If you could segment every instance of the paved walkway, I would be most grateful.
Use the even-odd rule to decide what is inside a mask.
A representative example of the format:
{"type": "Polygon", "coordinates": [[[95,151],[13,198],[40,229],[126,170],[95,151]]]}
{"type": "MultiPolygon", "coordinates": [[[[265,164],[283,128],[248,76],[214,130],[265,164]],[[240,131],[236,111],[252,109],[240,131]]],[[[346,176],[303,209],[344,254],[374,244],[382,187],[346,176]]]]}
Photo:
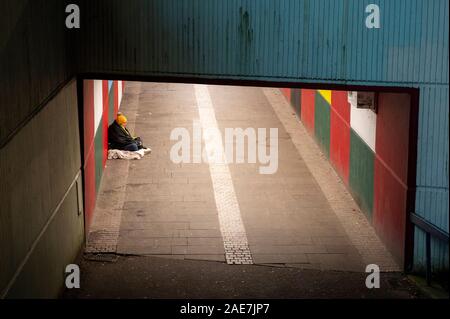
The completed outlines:
{"type": "MultiPolygon", "coordinates": [[[[109,252],[127,255],[150,255],[170,258],[207,260],[234,263],[250,263],[311,269],[365,272],[367,263],[377,263],[382,271],[399,270],[386,250],[332,169],[301,125],[294,117],[289,107],[277,90],[248,87],[206,86],[179,84],[127,82],[121,110],[128,116],[131,129],[139,135],[153,150],[152,154],[138,161],[108,160],[100,191],[94,219],[86,252],[109,252]],[[259,174],[260,163],[232,163],[221,165],[204,163],[176,164],[170,160],[170,150],[176,142],[169,139],[173,128],[186,128],[193,137],[193,120],[202,127],[214,125],[223,133],[226,128],[278,128],[278,169],[275,174],[259,174]]],[[[227,145],[212,138],[203,143],[223,147],[227,145]]],[[[265,140],[257,140],[259,147],[270,140],[268,136],[265,140]]]]}

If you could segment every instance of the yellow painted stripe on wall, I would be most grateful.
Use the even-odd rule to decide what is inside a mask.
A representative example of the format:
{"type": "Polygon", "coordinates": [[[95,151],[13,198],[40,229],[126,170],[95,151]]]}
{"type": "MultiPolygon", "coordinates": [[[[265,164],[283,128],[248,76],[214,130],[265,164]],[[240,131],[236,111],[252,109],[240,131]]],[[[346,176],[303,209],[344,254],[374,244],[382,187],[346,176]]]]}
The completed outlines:
{"type": "Polygon", "coordinates": [[[331,90],[318,90],[318,91],[322,96],[328,103],[330,106],[331,104],[331,90]]]}

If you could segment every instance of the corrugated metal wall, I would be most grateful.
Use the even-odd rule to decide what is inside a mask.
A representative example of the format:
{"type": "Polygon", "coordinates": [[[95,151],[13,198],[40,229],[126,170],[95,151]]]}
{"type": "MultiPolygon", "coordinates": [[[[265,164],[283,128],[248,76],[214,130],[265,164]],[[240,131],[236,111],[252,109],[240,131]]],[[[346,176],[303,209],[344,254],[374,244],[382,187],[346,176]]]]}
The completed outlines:
{"type": "MultiPolygon", "coordinates": [[[[137,0],[124,2],[119,0],[83,1],[85,24],[79,35],[83,40],[78,47],[78,70],[84,72],[136,75],[167,75],[312,83],[394,86],[420,88],[417,184],[417,212],[448,232],[448,117],[449,113],[448,94],[448,44],[449,32],[448,15],[449,5],[447,0],[377,0],[381,14],[381,29],[369,29],[365,28],[365,7],[369,3],[364,0],[287,0],[283,1],[257,0],[204,1],[198,0],[137,0]]],[[[448,263],[448,246],[435,243],[434,253],[436,264],[448,263]]],[[[415,259],[420,265],[424,255],[423,234],[417,229],[415,259]]]]}
{"type": "MultiPolygon", "coordinates": [[[[449,228],[449,109],[449,92],[448,85],[422,85],[420,89],[419,120],[419,130],[417,172],[416,211],[419,215],[448,232],[449,228]]],[[[437,240],[432,240],[432,251],[433,265],[440,267],[449,268],[449,246],[437,240]]],[[[419,229],[415,229],[415,249],[414,254],[417,266],[423,268],[425,264],[425,234],[419,229]]]]}
{"type": "MultiPolygon", "coordinates": [[[[54,0],[0,1],[0,104],[0,149],[4,149],[16,132],[20,132],[34,115],[77,73],[117,74],[117,78],[127,75],[173,75],[206,78],[261,80],[312,83],[415,87],[420,89],[417,183],[417,212],[448,231],[448,40],[449,36],[448,13],[449,5],[447,0],[377,0],[381,10],[381,29],[367,29],[364,25],[366,0],[228,0],[130,0],[69,1],[79,4],[81,9],[81,30],[69,30],[64,27],[66,1],[54,0]]],[[[448,264],[448,246],[436,243],[433,247],[436,265],[448,264]]],[[[416,231],[416,260],[421,261],[423,257],[423,234],[416,231]]]]}
{"type": "Polygon", "coordinates": [[[396,86],[412,86],[422,83],[444,84],[448,82],[448,20],[448,3],[444,0],[378,0],[381,12],[381,29],[366,29],[365,24],[367,0],[287,0],[283,1],[259,0],[202,1],[198,0],[137,0],[124,2],[119,0],[84,1],[84,26],[81,30],[84,45],[79,45],[81,60],[79,66],[82,70],[90,72],[124,72],[130,74],[171,74],[264,79],[302,80],[306,82],[329,81],[336,83],[377,84],[396,86]]]}

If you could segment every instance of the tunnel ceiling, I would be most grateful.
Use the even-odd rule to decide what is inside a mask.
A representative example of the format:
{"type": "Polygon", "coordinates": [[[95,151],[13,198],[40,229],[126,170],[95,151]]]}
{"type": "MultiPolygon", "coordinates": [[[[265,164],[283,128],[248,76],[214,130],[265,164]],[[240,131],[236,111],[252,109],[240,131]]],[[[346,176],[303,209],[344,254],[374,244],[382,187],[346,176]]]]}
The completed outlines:
{"type": "Polygon", "coordinates": [[[325,0],[287,0],[283,1],[259,0],[214,1],[186,0],[143,0],[125,1],[117,0],[79,1],[37,0],[31,1],[6,2],[3,6],[6,18],[2,22],[0,75],[3,82],[0,99],[4,105],[1,114],[0,139],[3,146],[11,135],[63,84],[78,74],[108,74],[112,76],[177,76],[200,78],[253,80],[260,81],[392,86],[399,87],[448,86],[448,18],[445,14],[449,7],[446,0],[423,1],[419,0],[377,0],[380,10],[381,24],[379,29],[368,29],[365,24],[367,2],[360,0],[333,1],[325,0]],[[73,2],[80,7],[81,29],[66,29],[64,22],[66,17],[65,6],[73,2]]]}
{"type": "Polygon", "coordinates": [[[81,29],[71,32],[78,36],[77,46],[78,72],[113,72],[117,74],[207,76],[218,78],[233,78],[336,83],[381,84],[391,86],[415,86],[420,83],[448,83],[448,20],[440,10],[448,5],[445,0],[424,1],[418,0],[381,0],[375,1],[380,7],[381,24],[379,29],[367,28],[365,22],[367,1],[354,0],[346,1],[312,0],[259,1],[251,0],[229,1],[202,1],[180,0],[130,1],[111,0],[107,1],[83,1],[80,8],[84,18],[81,29]]]}

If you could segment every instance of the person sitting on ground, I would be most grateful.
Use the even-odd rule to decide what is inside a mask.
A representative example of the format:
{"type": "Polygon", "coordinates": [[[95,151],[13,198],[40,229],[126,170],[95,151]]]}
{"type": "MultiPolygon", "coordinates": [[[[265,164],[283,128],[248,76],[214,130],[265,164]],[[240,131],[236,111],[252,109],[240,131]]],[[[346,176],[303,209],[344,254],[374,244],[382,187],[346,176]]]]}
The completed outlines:
{"type": "Polygon", "coordinates": [[[120,111],[117,115],[116,119],[108,128],[108,145],[109,149],[115,149],[129,151],[137,151],[143,149],[146,153],[152,151],[144,146],[140,137],[135,137],[130,133],[126,127],[127,123],[127,119],[120,111]]]}

